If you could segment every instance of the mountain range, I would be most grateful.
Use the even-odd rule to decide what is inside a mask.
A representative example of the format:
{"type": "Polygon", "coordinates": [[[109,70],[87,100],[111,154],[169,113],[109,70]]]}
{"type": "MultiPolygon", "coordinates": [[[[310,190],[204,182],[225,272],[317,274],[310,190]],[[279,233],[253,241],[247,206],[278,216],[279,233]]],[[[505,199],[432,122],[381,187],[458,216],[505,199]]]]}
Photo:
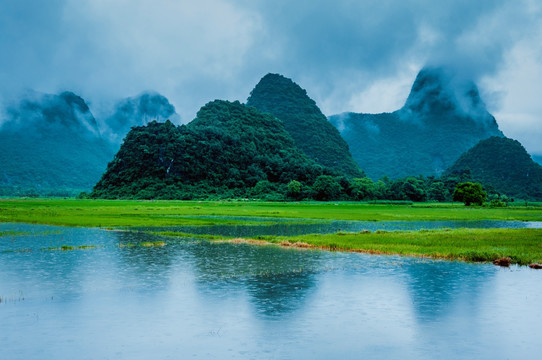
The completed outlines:
{"type": "Polygon", "coordinates": [[[319,176],[329,176],[324,182],[338,182],[331,185],[349,196],[352,184],[366,176],[384,181],[415,176],[453,176],[460,173],[487,184],[493,191],[520,198],[541,199],[539,167],[518,143],[503,136],[495,119],[487,110],[474,83],[457,77],[447,69],[427,67],[421,70],[403,107],[393,113],[373,114],[344,113],[326,118],[304,88],[280,74],[266,74],[251,92],[246,103],[215,100],[202,107],[192,122],[178,127],[179,118],[169,100],[156,92],[148,92],[119,101],[111,110],[97,112],[102,115],[97,119],[84,99],[69,91],[57,95],[29,92],[18,101],[7,104],[0,126],[0,195],[45,195],[70,196],[93,189],[92,196],[109,198],[126,197],[146,198],[239,197],[257,196],[269,192],[285,193],[286,185],[295,180],[308,190],[319,176]],[[510,158],[520,167],[511,167],[510,158]]]}
{"type": "Polygon", "coordinates": [[[6,105],[0,131],[0,195],[41,195],[72,196],[84,191],[89,191],[97,182],[105,170],[106,166],[120,146],[120,142],[131,126],[143,124],[150,118],[164,118],[175,114],[175,110],[165,97],[155,93],[144,93],[137,97],[125,99],[118,103],[103,122],[98,121],[83,98],[71,92],[63,92],[57,95],[32,92],[27,92],[23,97],[6,105]]]}
{"type": "Polygon", "coordinates": [[[482,140],[494,136],[503,136],[495,119],[487,110],[474,83],[454,77],[453,73],[442,68],[427,68],[421,70],[417,76],[404,106],[400,109],[391,113],[372,114],[354,113],[346,113],[330,116],[329,120],[339,131],[348,144],[353,157],[359,166],[371,178],[375,180],[387,176],[393,179],[413,175],[440,176],[463,153],[482,140]]]}

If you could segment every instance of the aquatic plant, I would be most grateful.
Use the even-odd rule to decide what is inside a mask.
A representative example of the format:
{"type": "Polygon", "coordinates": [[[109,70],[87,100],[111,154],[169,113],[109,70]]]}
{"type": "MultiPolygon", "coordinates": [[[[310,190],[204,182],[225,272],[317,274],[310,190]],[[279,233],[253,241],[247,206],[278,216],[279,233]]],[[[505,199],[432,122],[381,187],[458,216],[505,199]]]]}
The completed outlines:
{"type": "Polygon", "coordinates": [[[140,243],[140,246],[145,247],[161,247],[166,245],[166,242],[164,241],[155,241],[153,242],[144,242],[140,243]]]}
{"type": "Polygon", "coordinates": [[[99,247],[95,245],[84,245],[76,246],[66,245],[62,245],[59,247],[52,247],[42,248],[43,251],[63,251],[80,250],[84,250],[95,249],[99,247]]]}

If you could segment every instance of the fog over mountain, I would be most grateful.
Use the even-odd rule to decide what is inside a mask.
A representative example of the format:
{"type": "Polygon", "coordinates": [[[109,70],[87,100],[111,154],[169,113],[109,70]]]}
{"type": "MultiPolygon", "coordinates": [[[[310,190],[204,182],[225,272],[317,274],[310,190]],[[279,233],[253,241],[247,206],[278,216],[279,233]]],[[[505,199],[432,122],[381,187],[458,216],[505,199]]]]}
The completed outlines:
{"type": "Polygon", "coordinates": [[[539,60],[542,55],[542,3],[534,0],[494,0],[439,2],[429,0],[411,1],[392,0],[384,2],[336,0],[311,1],[185,0],[176,1],[120,0],[105,1],[29,0],[3,0],[0,5],[0,95],[3,99],[16,96],[26,89],[53,94],[68,90],[80,95],[91,106],[103,102],[115,102],[148,89],[155,89],[170,100],[185,123],[194,118],[198,109],[211,99],[241,100],[265,73],[282,73],[307,90],[325,115],[345,112],[376,113],[393,111],[403,105],[418,71],[425,66],[445,65],[477,83],[490,113],[494,115],[505,134],[521,141],[531,153],[542,154],[542,104],[537,98],[542,91],[542,71],[539,60]]]}
{"type": "Polygon", "coordinates": [[[426,67],[417,76],[410,93],[403,107],[391,113],[372,114],[354,113],[345,113],[329,117],[330,122],[335,125],[348,144],[354,159],[367,175],[375,180],[384,176],[399,178],[411,175],[439,176],[463,153],[482,140],[494,136],[503,136],[494,117],[488,112],[475,84],[467,79],[457,76],[454,72],[444,68],[426,67]]]}
{"type": "Polygon", "coordinates": [[[72,92],[63,92],[57,95],[27,91],[19,100],[4,103],[3,115],[4,120],[0,127],[0,195],[47,195],[66,196],[75,195],[82,191],[89,191],[100,178],[108,163],[119,148],[122,140],[132,126],[144,125],[152,120],[164,121],[170,118],[174,120],[178,119],[175,109],[162,94],[148,92],[122,100],[110,110],[99,109],[105,116],[100,119],[96,119],[92,110],[83,98],[72,92]]]}
{"type": "Polygon", "coordinates": [[[166,97],[155,92],[149,91],[136,96],[123,99],[114,106],[114,112],[104,120],[104,131],[107,131],[107,136],[115,143],[121,143],[123,136],[127,134],[131,127],[136,126],[146,125],[151,121],[155,120],[159,122],[163,122],[169,120],[175,123],[180,122],[180,118],[175,111],[175,107],[170,103],[166,97]]]}

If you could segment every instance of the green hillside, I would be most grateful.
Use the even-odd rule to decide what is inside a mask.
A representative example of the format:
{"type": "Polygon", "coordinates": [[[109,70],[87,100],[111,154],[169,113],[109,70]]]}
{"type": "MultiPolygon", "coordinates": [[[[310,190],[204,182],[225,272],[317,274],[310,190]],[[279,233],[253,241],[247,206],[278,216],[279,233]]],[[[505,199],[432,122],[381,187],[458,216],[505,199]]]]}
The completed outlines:
{"type": "Polygon", "coordinates": [[[294,82],[286,77],[276,74],[266,74],[252,91],[247,101],[247,105],[273,115],[283,121],[284,127],[293,138],[298,148],[318,163],[349,177],[359,177],[362,173],[350,154],[348,145],[333,126],[329,123],[316,104],[307,94],[307,92],[294,82]]]}
{"type": "Polygon", "coordinates": [[[446,172],[450,175],[470,171],[471,178],[493,188],[498,192],[518,199],[535,200],[542,200],[542,166],[534,162],[523,146],[518,141],[503,137],[493,137],[481,141],[462,155],[446,172]]]}
{"type": "Polygon", "coordinates": [[[104,198],[159,198],[238,197],[254,195],[259,191],[271,193],[278,186],[283,186],[293,179],[303,182],[313,182],[317,176],[323,174],[323,168],[308,158],[299,151],[280,120],[239,103],[216,100],[202,107],[191,123],[177,127],[168,121],[164,123],[151,122],[146,126],[135,127],[128,134],[119,151],[92,192],[92,196],[104,198]]]}

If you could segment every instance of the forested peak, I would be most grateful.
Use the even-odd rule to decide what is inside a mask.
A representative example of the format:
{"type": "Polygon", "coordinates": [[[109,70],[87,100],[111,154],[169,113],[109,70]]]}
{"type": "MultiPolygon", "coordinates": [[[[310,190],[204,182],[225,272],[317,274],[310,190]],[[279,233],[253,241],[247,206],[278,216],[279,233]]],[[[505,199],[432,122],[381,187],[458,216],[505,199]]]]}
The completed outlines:
{"type": "Polygon", "coordinates": [[[337,130],[322,113],[316,104],[299,85],[282,75],[270,73],[263,77],[253,90],[246,104],[263,112],[271,114],[282,121],[286,130],[294,140],[297,147],[319,164],[344,174],[349,177],[359,177],[362,173],[352,158],[346,143],[337,130]]]}
{"type": "Polygon", "coordinates": [[[500,137],[494,136],[481,141],[461,156],[453,167],[459,164],[466,163],[472,160],[486,159],[484,161],[490,167],[500,161],[503,162],[510,161],[516,164],[539,165],[534,162],[531,157],[523,146],[519,141],[505,137],[500,137]]]}
{"type": "Polygon", "coordinates": [[[201,122],[206,119],[210,119],[213,114],[212,119],[215,121],[233,121],[237,120],[232,117],[233,113],[237,111],[245,111],[245,106],[238,101],[231,102],[226,100],[215,100],[209,102],[202,107],[197,113],[196,118],[190,124],[194,125],[201,122]],[[220,116],[213,116],[218,115],[220,116]]]}
{"type": "Polygon", "coordinates": [[[59,97],[61,99],[69,106],[74,107],[76,106],[81,112],[89,112],[90,110],[84,99],[78,95],[70,91],[65,91],[60,94],[59,97]]]}
{"type": "Polygon", "coordinates": [[[469,169],[474,180],[479,181],[494,188],[499,192],[521,199],[542,199],[542,166],[534,162],[523,146],[516,140],[503,137],[491,137],[481,141],[462,155],[445,173],[450,174],[461,173],[469,169]]]}
{"type": "Polygon", "coordinates": [[[132,127],[119,151],[94,189],[93,195],[98,197],[181,198],[207,197],[211,195],[231,197],[245,197],[255,192],[259,194],[266,189],[277,189],[293,180],[311,183],[325,170],[301,153],[281,121],[269,114],[264,113],[235,101],[214,100],[202,107],[193,122],[176,127],[170,120],[163,123],[152,121],[145,126],[132,127]]]}
{"type": "Polygon", "coordinates": [[[245,126],[270,126],[268,125],[284,127],[279,120],[252,107],[247,106],[237,101],[232,102],[224,100],[216,100],[206,104],[198,111],[197,116],[189,125],[192,127],[204,125],[211,125],[230,126],[236,124],[242,124],[245,126]]]}
{"type": "Polygon", "coordinates": [[[270,111],[273,107],[273,103],[280,102],[283,106],[294,105],[298,108],[292,109],[298,112],[307,111],[307,109],[321,113],[316,104],[307,94],[307,92],[296,83],[290,79],[279,74],[269,73],[263,77],[251,92],[247,101],[247,105],[256,107],[264,111],[270,111]]]}
{"type": "Polygon", "coordinates": [[[493,125],[494,119],[487,111],[486,107],[480,96],[479,91],[475,83],[471,80],[461,76],[451,69],[442,67],[424,67],[418,74],[414,82],[406,102],[402,110],[407,113],[426,114],[455,114],[463,116],[468,116],[476,120],[481,120],[485,123],[493,125]]]}

